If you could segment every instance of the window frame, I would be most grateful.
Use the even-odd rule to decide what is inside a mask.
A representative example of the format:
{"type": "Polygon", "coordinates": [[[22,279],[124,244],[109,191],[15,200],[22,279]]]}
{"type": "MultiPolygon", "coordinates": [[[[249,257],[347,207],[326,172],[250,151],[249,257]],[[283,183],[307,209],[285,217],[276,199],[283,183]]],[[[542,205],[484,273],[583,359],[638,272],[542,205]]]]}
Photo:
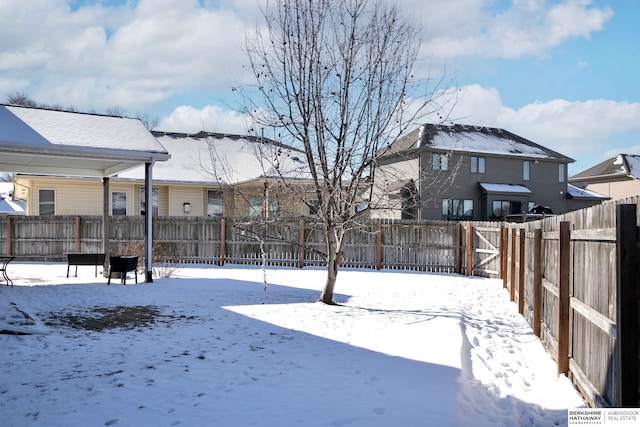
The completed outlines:
{"type": "Polygon", "coordinates": [[[464,199],[446,198],[441,199],[442,216],[448,219],[472,219],[474,214],[475,204],[473,199],[464,199]],[[461,214],[456,214],[456,211],[460,211],[460,205],[462,209],[461,214]],[[467,208],[470,203],[470,209],[467,208]],[[466,213],[470,211],[470,215],[466,213]]]}
{"type": "MultiPolygon", "coordinates": [[[[110,210],[110,214],[113,216],[126,216],[127,214],[127,196],[128,196],[126,191],[116,190],[112,191],[111,190],[110,205],[111,203],[110,210]],[[118,208],[120,212],[120,210],[124,209],[124,213],[115,213],[115,209],[114,205],[116,201],[117,200],[113,198],[118,194],[124,195],[124,208],[118,208]]],[[[120,202],[119,199],[118,202],[120,202]]]]}
{"type": "Polygon", "coordinates": [[[509,215],[517,215],[522,214],[523,207],[524,203],[519,200],[509,200],[497,199],[491,201],[491,218],[503,218],[509,215]],[[500,207],[501,215],[496,215],[496,209],[495,204],[500,202],[501,206],[500,207]],[[519,206],[519,212],[513,212],[512,206],[519,206]],[[508,212],[504,213],[505,207],[508,206],[508,212]]]}
{"type": "Polygon", "coordinates": [[[206,213],[207,217],[221,218],[225,216],[225,209],[224,192],[221,190],[207,189],[207,205],[206,203],[207,208],[206,213]],[[221,202],[221,204],[212,204],[209,202],[213,200],[217,200],[221,202]],[[221,208],[221,212],[212,212],[215,210],[211,207],[216,207],[221,208]],[[210,197],[214,193],[218,195],[218,197],[210,197]]]}
{"type": "MultiPolygon", "coordinates": [[[[264,218],[264,202],[265,198],[261,196],[254,197],[249,197],[248,201],[249,203],[249,217],[257,217],[264,218]]],[[[268,205],[267,206],[266,219],[282,218],[282,205],[279,199],[275,198],[268,198],[267,201],[268,205]]]]}
{"type": "MultiPolygon", "coordinates": [[[[156,187],[152,187],[152,217],[159,217],[159,189],[156,187]]],[[[140,215],[146,215],[146,187],[140,187],[140,215]]]]}
{"type": "Polygon", "coordinates": [[[558,166],[558,182],[561,183],[565,183],[566,181],[566,164],[562,163],[559,163],[558,166]]]}
{"type": "Polygon", "coordinates": [[[432,169],[435,171],[449,171],[449,158],[448,154],[444,153],[437,153],[433,152],[432,155],[432,169]]]}
{"type": "Polygon", "coordinates": [[[473,174],[486,174],[486,157],[484,156],[470,156],[470,173],[473,174]]]}
{"type": "Polygon", "coordinates": [[[38,216],[55,216],[56,212],[56,190],[51,188],[38,188],[38,216]],[[52,196],[53,196],[52,201],[48,201],[42,202],[41,192],[51,192],[52,196]],[[51,212],[42,213],[43,209],[42,210],[43,205],[49,206],[53,207],[51,212]]]}
{"type": "Polygon", "coordinates": [[[523,160],[523,180],[526,181],[530,181],[531,177],[531,161],[529,160],[523,160]]]}

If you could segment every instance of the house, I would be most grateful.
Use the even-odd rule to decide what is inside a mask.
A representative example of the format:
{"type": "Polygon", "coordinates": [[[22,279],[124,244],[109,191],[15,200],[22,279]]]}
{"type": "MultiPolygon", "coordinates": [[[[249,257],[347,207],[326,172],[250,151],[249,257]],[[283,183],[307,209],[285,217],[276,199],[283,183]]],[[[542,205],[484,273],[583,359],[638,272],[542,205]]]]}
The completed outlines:
{"type": "Polygon", "coordinates": [[[379,154],[373,184],[372,216],[380,218],[450,220],[462,219],[485,220],[501,219],[509,215],[527,213],[536,205],[548,206],[555,214],[564,213],[570,210],[570,196],[567,184],[567,165],[575,160],[502,129],[476,126],[424,124],[387,147],[379,154]]]}
{"type": "MultiPolygon", "coordinates": [[[[153,131],[153,134],[171,156],[169,160],[156,164],[153,170],[152,211],[154,216],[180,216],[243,217],[260,216],[267,217],[307,215],[313,213],[312,204],[306,202],[308,172],[303,153],[273,141],[260,137],[201,132],[197,134],[153,131]]],[[[45,204],[53,204],[43,212],[61,215],[99,215],[102,206],[101,181],[95,178],[30,174],[16,174],[15,179],[16,198],[26,200],[26,215],[42,215],[45,204]],[[53,196],[43,200],[43,193],[53,192],[53,196]]],[[[146,213],[145,198],[145,172],[143,167],[135,167],[110,178],[110,215],[142,215],[146,213]]]]}
{"type": "MultiPolygon", "coordinates": [[[[145,171],[145,188],[149,189],[147,194],[151,195],[153,164],[167,160],[170,156],[154,137],[138,119],[9,105],[0,105],[0,171],[94,177],[101,180],[103,184],[96,192],[102,195],[99,205],[104,218],[108,213],[109,180],[111,176],[141,165],[145,171]]],[[[26,195],[33,199],[33,194],[37,194],[37,206],[39,214],[54,214],[56,204],[55,191],[48,186],[26,195]]],[[[152,282],[152,215],[145,218],[145,255],[146,282],[152,282]]],[[[103,222],[101,251],[106,254],[109,249],[109,220],[103,222]]],[[[20,197],[14,183],[14,198],[20,197]]],[[[19,187],[23,193],[26,187],[19,187]]],[[[80,206],[86,201],[80,199],[80,206]]],[[[9,246],[7,252],[12,253],[9,246]]]]}
{"type": "Polygon", "coordinates": [[[0,182],[0,215],[24,215],[24,203],[19,201],[14,200],[13,195],[13,183],[9,182],[0,182]]]}
{"type": "Polygon", "coordinates": [[[569,211],[572,211],[590,207],[594,205],[602,203],[604,201],[612,199],[608,196],[588,189],[580,183],[578,186],[571,184],[571,178],[569,178],[569,182],[567,185],[567,194],[569,211]]]}
{"type": "Polygon", "coordinates": [[[617,156],[606,160],[569,178],[570,183],[582,189],[599,193],[615,200],[633,196],[640,195],[640,155],[618,154],[617,156]]]}

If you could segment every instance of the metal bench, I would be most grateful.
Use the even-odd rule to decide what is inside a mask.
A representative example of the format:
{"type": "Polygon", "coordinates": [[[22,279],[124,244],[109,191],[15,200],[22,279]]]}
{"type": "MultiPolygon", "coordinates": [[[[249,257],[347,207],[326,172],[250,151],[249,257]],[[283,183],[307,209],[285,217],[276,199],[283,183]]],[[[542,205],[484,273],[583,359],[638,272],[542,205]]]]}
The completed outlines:
{"type": "Polygon", "coordinates": [[[75,277],[77,277],[77,267],[80,265],[93,265],[95,268],[95,277],[97,277],[97,269],[99,265],[104,265],[106,255],[98,253],[94,254],[82,253],[68,253],[67,256],[68,265],[67,272],[67,279],[69,276],[69,271],[71,266],[75,266],[75,277]]]}
{"type": "Polygon", "coordinates": [[[110,267],[109,272],[108,285],[110,285],[111,278],[113,273],[120,273],[121,283],[126,286],[126,278],[127,272],[134,272],[135,280],[136,285],[137,283],[137,274],[138,256],[110,256],[110,267]]]}
{"type": "Polygon", "coordinates": [[[9,278],[6,270],[8,265],[11,261],[15,259],[15,257],[13,256],[4,256],[0,255],[0,262],[2,263],[2,267],[0,268],[0,272],[2,272],[2,276],[5,281],[7,286],[11,285],[13,288],[13,281],[9,278]]]}

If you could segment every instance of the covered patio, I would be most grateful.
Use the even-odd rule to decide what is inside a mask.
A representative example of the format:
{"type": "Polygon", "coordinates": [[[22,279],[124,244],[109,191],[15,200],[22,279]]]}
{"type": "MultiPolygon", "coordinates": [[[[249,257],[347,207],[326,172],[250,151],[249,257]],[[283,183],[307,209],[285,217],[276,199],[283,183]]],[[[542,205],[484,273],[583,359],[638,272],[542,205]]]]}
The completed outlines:
{"type": "MultiPolygon", "coordinates": [[[[102,244],[103,252],[108,254],[110,203],[109,178],[140,165],[145,165],[145,184],[146,206],[152,206],[152,172],[155,161],[167,161],[171,156],[139,119],[34,108],[0,104],[0,171],[48,175],[95,177],[101,178],[103,185],[103,234],[102,244]]],[[[147,215],[145,222],[145,280],[152,283],[152,215],[147,215]]],[[[1,252],[11,256],[11,247],[6,247],[1,252]]]]}

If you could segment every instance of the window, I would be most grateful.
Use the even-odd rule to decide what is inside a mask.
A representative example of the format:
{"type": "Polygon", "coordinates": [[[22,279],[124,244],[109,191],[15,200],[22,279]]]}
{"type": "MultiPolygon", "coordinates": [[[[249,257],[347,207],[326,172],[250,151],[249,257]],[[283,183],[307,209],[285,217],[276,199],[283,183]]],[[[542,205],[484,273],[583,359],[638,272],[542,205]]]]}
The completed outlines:
{"type": "Polygon", "coordinates": [[[319,214],[320,210],[320,203],[317,199],[313,199],[311,200],[306,202],[307,205],[309,209],[309,215],[313,216],[317,216],[319,214]]]}
{"type": "Polygon", "coordinates": [[[225,206],[224,204],[223,191],[209,190],[207,192],[207,216],[214,217],[223,217],[225,213],[225,206]]]}
{"type": "Polygon", "coordinates": [[[126,192],[115,192],[115,191],[111,193],[111,214],[115,216],[118,215],[127,215],[127,196],[126,192]]]}
{"type": "Polygon", "coordinates": [[[477,173],[482,174],[486,173],[486,158],[484,157],[471,156],[471,173],[477,173]]]}
{"type": "MultiPolygon", "coordinates": [[[[152,216],[158,216],[159,212],[158,211],[158,205],[159,195],[158,188],[152,188],[152,216]]],[[[140,215],[146,215],[146,188],[141,188],[140,195],[140,215]]]]}
{"type": "Polygon", "coordinates": [[[401,203],[401,219],[417,219],[418,215],[419,197],[417,188],[413,179],[411,179],[400,189],[401,203]]]}
{"type": "Polygon", "coordinates": [[[530,180],[530,161],[526,160],[524,161],[523,162],[523,180],[528,181],[530,180]]]}
{"type": "Polygon", "coordinates": [[[473,200],[449,199],[442,199],[442,213],[443,217],[452,218],[473,218],[473,200]]]}
{"type": "Polygon", "coordinates": [[[449,159],[447,154],[445,154],[433,153],[432,156],[433,170],[437,170],[446,171],[448,170],[448,163],[449,159]]]}
{"type": "Polygon", "coordinates": [[[38,194],[38,198],[39,216],[50,216],[55,215],[55,190],[51,189],[39,189],[38,194]]]}
{"type": "Polygon", "coordinates": [[[566,165],[564,164],[559,164],[558,167],[558,182],[563,183],[565,182],[566,178],[566,165]]]}
{"type": "Polygon", "coordinates": [[[260,197],[250,197],[249,200],[249,217],[265,217],[264,213],[266,212],[266,218],[276,218],[281,216],[281,208],[279,200],[270,198],[266,200],[266,204],[264,198],[260,197]]]}
{"type": "Polygon", "coordinates": [[[514,201],[494,200],[492,203],[492,211],[493,217],[500,218],[512,214],[521,214],[523,205],[520,201],[514,201]]]}

